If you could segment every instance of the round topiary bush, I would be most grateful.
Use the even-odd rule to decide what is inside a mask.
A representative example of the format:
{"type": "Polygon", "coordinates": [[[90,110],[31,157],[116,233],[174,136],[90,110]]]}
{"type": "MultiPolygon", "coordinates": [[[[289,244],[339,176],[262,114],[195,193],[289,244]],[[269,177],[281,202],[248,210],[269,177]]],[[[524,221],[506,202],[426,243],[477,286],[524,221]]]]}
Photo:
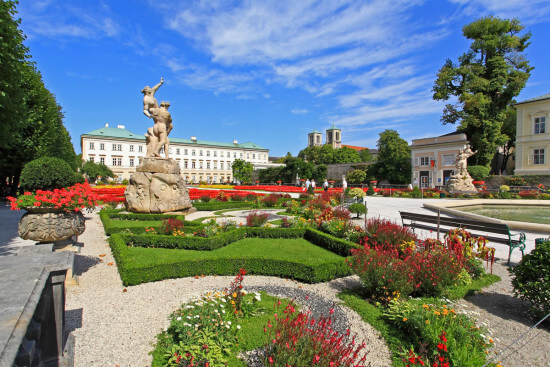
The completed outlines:
{"type": "Polygon", "coordinates": [[[540,318],[550,313],[550,240],[537,244],[535,249],[523,257],[519,265],[513,267],[510,271],[513,275],[512,283],[516,296],[529,302],[531,306],[530,311],[534,317],[540,318]]]}
{"type": "Polygon", "coordinates": [[[44,190],[52,190],[58,188],[62,188],[74,185],[77,182],[75,173],[69,164],[65,161],[59,158],[51,157],[42,157],[27,163],[22,170],[20,181],[22,189],[27,191],[44,190]]]}
{"type": "Polygon", "coordinates": [[[359,218],[361,214],[365,214],[367,213],[367,209],[366,206],[360,203],[356,203],[349,205],[348,210],[352,213],[353,213],[357,214],[357,218],[359,218]]]}
{"type": "Polygon", "coordinates": [[[490,168],[489,170],[489,168],[485,166],[478,165],[476,166],[469,166],[468,165],[467,170],[470,175],[475,181],[479,181],[482,180],[489,175],[490,168]]]}

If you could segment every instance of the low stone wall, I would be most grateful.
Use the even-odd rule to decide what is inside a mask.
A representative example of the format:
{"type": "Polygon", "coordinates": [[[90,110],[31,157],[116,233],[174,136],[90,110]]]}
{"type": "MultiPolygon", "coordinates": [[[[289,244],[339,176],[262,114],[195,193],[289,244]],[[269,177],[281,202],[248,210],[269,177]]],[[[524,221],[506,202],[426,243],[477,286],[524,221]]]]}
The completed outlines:
{"type": "Polygon", "coordinates": [[[330,180],[341,181],[344,176],[349,172],[353,171],[355,166],[362,166],[369,165],[373,162],[356,162],[358,163],[353,163],[333,164],[327,165],[327,179],[330,180]]]}

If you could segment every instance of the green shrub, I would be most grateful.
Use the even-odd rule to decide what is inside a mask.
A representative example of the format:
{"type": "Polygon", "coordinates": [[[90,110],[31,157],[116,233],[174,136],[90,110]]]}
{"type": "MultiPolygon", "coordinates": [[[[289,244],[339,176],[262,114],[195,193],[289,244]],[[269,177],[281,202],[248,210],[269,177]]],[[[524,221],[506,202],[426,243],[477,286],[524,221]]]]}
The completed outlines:
{"type": "Polygon", "coordinates": [[[413,189],[411,194],[413,198],[420,198],[422,197],[422,193],[419,187],[417,186],[416,185],[413,189]]]}
{"type": "Polygon", "coordinates": [[[367,195],[366,194],[361,188],[354,188],[350,190],[349,195],[349,196],[357,199],[358,198],[363,198],[367,195]]]}
{"type": "Polygon", "coordinates": [[[74,181],[75,183],[79,183],[83,184],[86,181],[83,175],[79,172],[75,172],[74,175],[74,181]]]}
{"type": "Polygon", "coordinates": [[[536,245],[535,249],[523,257],[519,265],[513,267],[510,271],[513,275],[512,283],[516,296],[529,302],[531,306],[530,311],[534,317],[540,318],[550,313],[550,240],[536,245]]]}
{"type": "Polygon", "coordinates": [[[480,181],[482,180],[489,175],[490,168],[489,170],[489,168],[485,166],[478,165],[476,166],[469,166],[468,165],[467,170],[471,177],[476,181],[480,181]]]}
{"type": "Polygon", "coordinates": [[[502,199],[511,199],[512,196],[511,196],[510,192],[499,192],[498,195],[499,198],[502,199]]]}
{"type": "Polygon", "coordinates": [[[375,193],[373,185],[369,185],[368,189],[366,193],[366,195],[371,196],[375,195],[375,193]]]}
{"type": "Polygon", "coordinates": [[[304,238],[317,245],[342,256],[351,256],[351,250],[354,249],[361,248],[360,246],[352,242],[344,240],[328,234],[322,232],[308,227],[305,231],[304,238]]]}
{"type": "Polygon", "coordinates": [[[198,211],[213,211],[225,209],[241,208],[250,207],[250,203],[248,202],[229,201],[225,202],[217,202],[211,202],[206,203],[200,202],[194,202],[193,205],[198,211]]]}
{"type": "Polygon", "coordinates": [[[204,203],[210,202],[211,201],[211,197],[208,195],[203,195],[202,197],[201,195],[200,201],[204,203]]]}
{"type": "Polygon", "coordinates": [[[349,204],[348,210],[353,213],[357,214],[357,218],[359,218],[361,214],[365,214],[367,213],[367,209],[366,206],[360,203],[355,203],[350,205],[349,204]]]}
{"type": "Polygon", "coordinates": [[[510,187],[507,185],[502,185],[499,187],[499,191],[502,192],[508,192],[510,191],[510,187]]]}
{"type": "Polygon", "coordinates": [[[46,190],[50,190],[72,186],[76,183],[76,178],[75,173],[69,164],[65,161],[59,158],[49,157],[42,157],[26,164],[21,173],[21,188],[27,191],[46,190]]]}

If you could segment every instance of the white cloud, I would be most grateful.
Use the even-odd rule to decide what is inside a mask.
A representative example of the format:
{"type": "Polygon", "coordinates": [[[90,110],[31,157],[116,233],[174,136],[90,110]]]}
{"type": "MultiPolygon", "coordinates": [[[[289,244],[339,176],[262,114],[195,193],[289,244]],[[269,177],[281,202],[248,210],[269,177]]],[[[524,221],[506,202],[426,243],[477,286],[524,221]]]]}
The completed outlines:
{"type": "Polygon", "coordinates": [[[465,13],[469,15],[478,15],[488,12],[493,15],[503,18],[519,18],[525,24],[533,24],[547,21],[550,14],[550,2],[547,0],[531,0],[527,1],[517,0],[449,0],[453,3],[462,6],[465,13]]]}
{"type": "Polygon", "coordinates": [[[298,115],[301,115],[309,113],[309,110],[304,108],[293,108],[291,111],[291,113],[298,115]]]}

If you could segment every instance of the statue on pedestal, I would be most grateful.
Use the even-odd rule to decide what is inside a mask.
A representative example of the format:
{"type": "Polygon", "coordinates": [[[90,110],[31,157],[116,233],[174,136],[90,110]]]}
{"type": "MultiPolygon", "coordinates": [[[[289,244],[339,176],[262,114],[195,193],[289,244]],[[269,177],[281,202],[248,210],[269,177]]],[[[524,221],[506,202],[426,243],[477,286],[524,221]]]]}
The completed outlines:
{"type": "Polygon", "coordinates": [[[462,149],[459,149],[459,153],[457,155],[454,162],[457,168],[457,173],[451,176],[448,180],[446,184],[446,190],[450,192],[477,192],[476,188],[473,184],[473,180],[467,170],[467,159],[476,153],[478,151],[473,152],[469,144],[462,149]]]}
{"type": "Polygon", "coordinates": [[[144,95],[143,102],[143,113],[149,118],[154,119],[154,125],[148,129],[145,135],[147,147],[146,155],[141,161],[130,181],[125,191],[126,205],[129,211],[145,213],[189,212],[193,210],[184,178],[177,161],[169,158],[169,143],[168,136],[172,129],[172,118],[168,108],[171,103],[163,101],[159,106],[154,94],[165,81],[161,78],[161,82],[151,88],[147,86],[141,91],[144,95]],[[165,152],[165,159],[160,156],[161,147],[165,152]]]}

